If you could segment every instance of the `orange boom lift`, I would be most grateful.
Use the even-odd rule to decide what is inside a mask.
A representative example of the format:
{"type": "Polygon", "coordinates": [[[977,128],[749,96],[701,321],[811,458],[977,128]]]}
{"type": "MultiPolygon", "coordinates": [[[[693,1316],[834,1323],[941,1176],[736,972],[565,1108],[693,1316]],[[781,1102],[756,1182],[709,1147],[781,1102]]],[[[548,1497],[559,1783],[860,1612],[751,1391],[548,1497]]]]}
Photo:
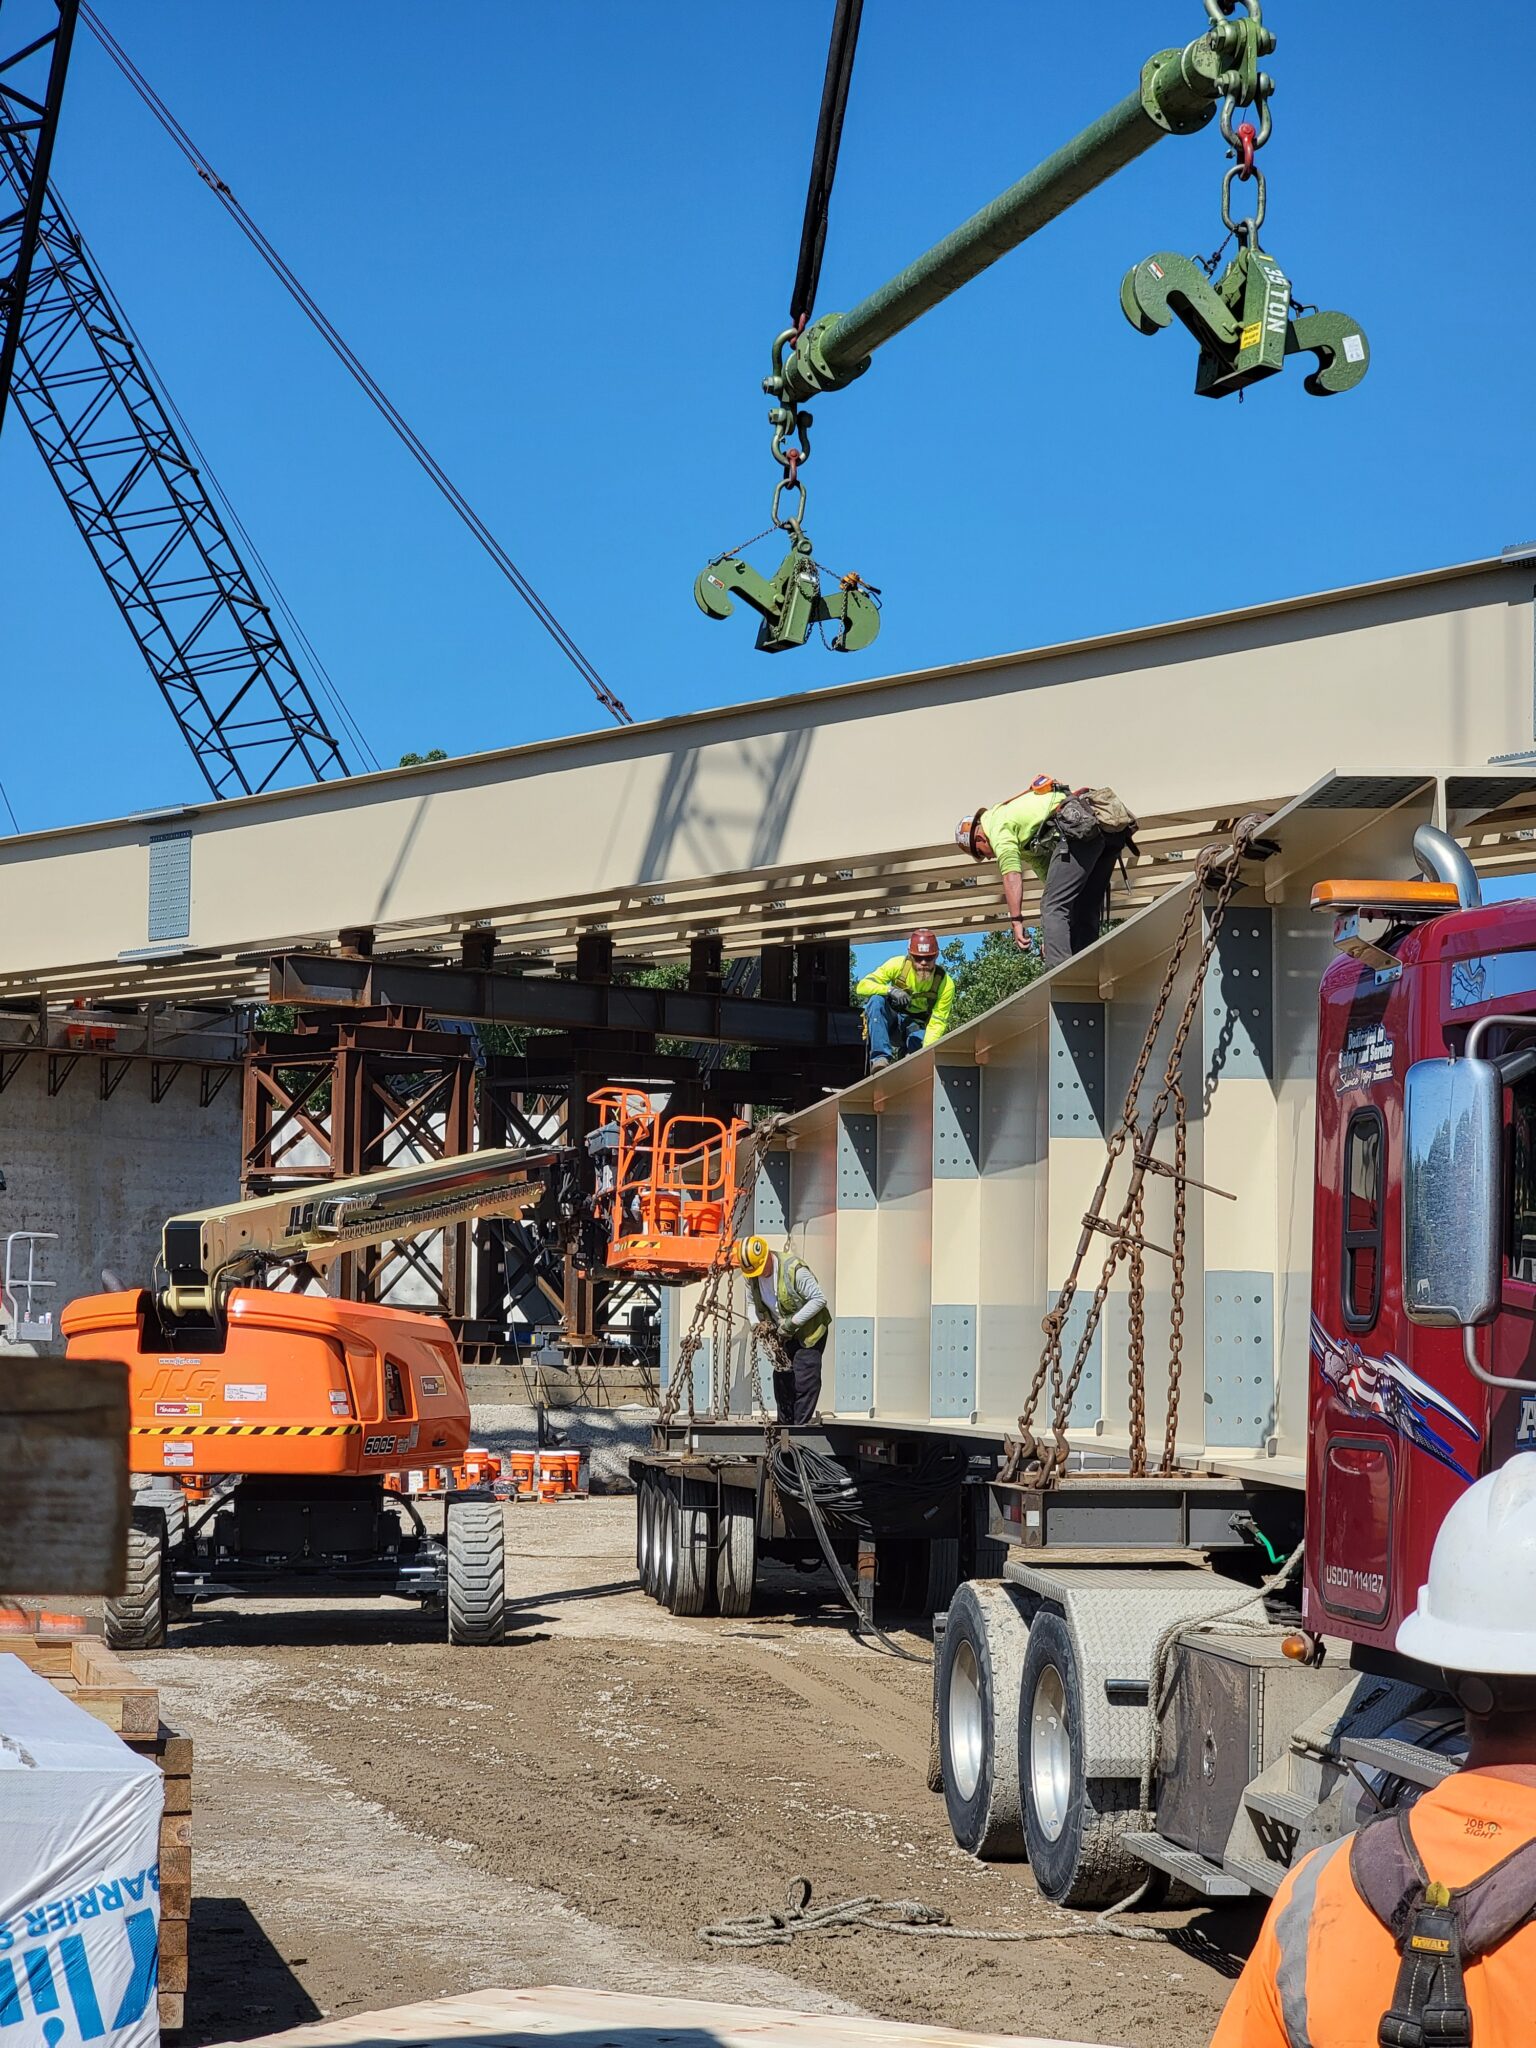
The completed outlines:
{"type": "MultiPolygon", "coordinates": [[[[483,1151],[172,1217],[162,1231],[163,1286],[76,1299],[61,1318],[70,1357],[126,1360],[130,1370],[130,1465],[136,1489],[126,1591],[106,1607],[107,1640],[124,1649],[155,1647],[196,1602],[230,1592],[312,1598],[391,1594],[446,1613],[450,1642],[487,1645],[503,1638],[505,1603],[502,1509],[485,1485],[448,1494],[442,1536],[428,1531],[407,1492],[386,1489],[386,1479],[423,1465],[459,1465],[470,1442],[470,1410],[456,1343],[439,1316],[273,1288],[284,1273],[307,1279],[344,1253],[477,1217],[524,1214],[568,1182],[578,1154],[550,1146],[483,1151]]],[[[610,1263],[671,1282],[696,1276],[719,1258],[734,1208],[736,1123],[674,1118],[632,1092],[620,1173],[609,1177],[606,1148],[586,1151],[587,1213],[606,1222],[610,1263]]],[[[613,1090],[594,1098],[606,1120],[613,1090]]]]}

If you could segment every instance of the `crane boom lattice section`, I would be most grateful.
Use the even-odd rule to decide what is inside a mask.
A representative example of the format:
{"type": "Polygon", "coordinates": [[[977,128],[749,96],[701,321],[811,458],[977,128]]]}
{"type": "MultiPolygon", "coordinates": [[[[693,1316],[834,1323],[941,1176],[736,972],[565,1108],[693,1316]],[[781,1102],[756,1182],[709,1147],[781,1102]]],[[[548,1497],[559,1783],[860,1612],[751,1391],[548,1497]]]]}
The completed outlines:
{"type": "MultiPolygon", "coordinates": [[[[66,210],[51,191],[45,200],[13,372],[12,396],[214,797],[258,793],[292,779],[326,780],[350,773],[340,746],[276,625],[148,371],[135,337],[66,210]]],[[[0,203],[23,196],[31,183],[31,147],[20,127],[0,125],[0,203]]]]}

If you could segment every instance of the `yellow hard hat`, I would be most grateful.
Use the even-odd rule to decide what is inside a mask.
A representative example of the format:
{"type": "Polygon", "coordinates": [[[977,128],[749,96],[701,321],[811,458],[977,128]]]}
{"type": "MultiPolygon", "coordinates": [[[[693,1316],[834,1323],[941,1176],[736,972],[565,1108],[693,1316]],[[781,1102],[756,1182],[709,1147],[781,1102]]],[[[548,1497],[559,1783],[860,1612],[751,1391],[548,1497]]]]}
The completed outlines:
{"type": "Polygon", "coordinates": [[[761,1276],[766,1270],[770,1254],[767,1242],[762,1236],[751,1236],[736,1241],[732,1250],[732,1260],[735,1266],[751,1280],[761,1276]]]}

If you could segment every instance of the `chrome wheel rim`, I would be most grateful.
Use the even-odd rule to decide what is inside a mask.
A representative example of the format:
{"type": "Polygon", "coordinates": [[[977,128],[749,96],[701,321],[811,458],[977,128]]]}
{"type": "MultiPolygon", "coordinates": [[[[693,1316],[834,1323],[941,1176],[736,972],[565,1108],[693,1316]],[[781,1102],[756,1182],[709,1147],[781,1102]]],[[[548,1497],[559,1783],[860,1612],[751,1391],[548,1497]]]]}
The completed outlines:
{"type": "Polygon", "coordinates": [[[650,1511],[652,1490],[648,1482],[641,1487],[637,1500],[637,1551],[638,1573],[643,1585],[647,1580],[650,1572],[653,1543],[653,1536],[650,1511]]]}
{"type": "Polygon", "coordinates": [[[984,1704],[980,1666],[973,1645],[962,1637],[957,1644],[950,1671],[947,1701],[949,1756],[955,1787],[961,1798],[968,1801],[975,1795],[981,1780],[984,1745],[984,1704]]]}
{"type": "Polygon", "coordinates": [[[1035,1818],[1047,1840],[1058,1841],[1065,1827],[1070,1805],[1072,1768],[1070,1732],[1064,1682],[1055,1665],[1048,1665],[1039,1673],[1030,1708],[1030,1794],[1035,1818]]]}
{"type": "Polygon", "coordinates": [[[660,1505],[662,1529],[661,1564],[661,1582],[669,1591],[675,1582],[679,1516],[680,1508],[676,1502],[664,1495],[660,1505]]]}

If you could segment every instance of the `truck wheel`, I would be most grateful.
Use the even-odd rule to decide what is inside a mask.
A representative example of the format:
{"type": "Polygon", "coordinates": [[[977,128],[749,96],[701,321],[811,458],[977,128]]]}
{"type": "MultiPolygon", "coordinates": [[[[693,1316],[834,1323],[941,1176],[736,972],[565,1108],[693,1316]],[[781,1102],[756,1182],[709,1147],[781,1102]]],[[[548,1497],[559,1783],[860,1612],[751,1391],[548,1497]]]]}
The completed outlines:
{"type": "Polygon", "coordinates": [[[957,1536],[930,1539],[926,1545],[926,1577],[921,1589],[923,1595],[921,1610],[926,1618],[949,1607],[960,1583],[960,1544],[957,1536]]]}
{"type": "Polygon", "coordinates": [[[717,1604],[722,1617],[743,1617],[750,1613],[754,1593],[756,1566],[756,1497],[744,1488],[725,1488],[721,1495],[715,1577],[717,1604]]]}
{"type": "Polygon", "coordinates": [[[503,1642],[505,1631],[504,1528],[500,1504],[493,1500],[470,1500],[449,1504],[446,1515],[448,1641],[456,1646],[489,1646],[503,1642]]]}
{"type": "Polygon", "coordinates": [[[1058,1907],[1100,1907],[1123,1899],[1145,1880],[1145,1869],[1124,1849],[1123,1834],[1140,1801],[1135,1779],[1087,1777],[1083,1764],[1084,1702],[1076,1653],[1064,1617],[1044,1608],[1030,1625],[1018,1725],[1019,1773],[1024,1789],[1024,1829],[1028,1854],[1040,1892],[1058,1907]]]}
{"type": "Polygon", "coordinates": [[[937,1668],[940,1766],[948,1816],[955,1841],[983,1861],[1016,1858],[1024,1853],[1020,1805],[1018,1724],[1021,1678],[1030,1632],[1010,1587],[969,1581],[959,1588],[948,1608],[937,1668]]]}
{"type": "Polygon", "coordinates": [[[166,1640],[166,1575],[167,1549],[165,1516],[158,1508],[134,1507],[128,1533],[126,1578],[122,1593],[106,1601],[104,1609],[104,1638],[111,1649],[134,1651],[164,1647],[166,1640]]]}
{"type": "Polygon", "coordinates": [[[685,1478],[680,1481],[678,1505],[676,1509],[677,1545],[671,1611],[684,1617],[704,1614],[713,1590],[712,1554],[713,1520],[711,1492],[702,1482],[685,1478]]]}

